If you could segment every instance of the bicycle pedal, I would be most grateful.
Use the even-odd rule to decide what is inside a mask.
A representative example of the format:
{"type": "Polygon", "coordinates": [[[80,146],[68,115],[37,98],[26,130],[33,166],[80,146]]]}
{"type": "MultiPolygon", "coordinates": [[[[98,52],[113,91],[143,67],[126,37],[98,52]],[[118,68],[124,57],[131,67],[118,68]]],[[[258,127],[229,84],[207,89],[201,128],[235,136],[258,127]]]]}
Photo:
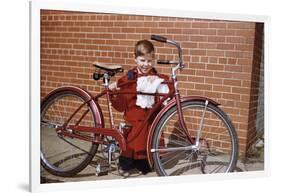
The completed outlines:
{"type": "Polygon", "coordinates": [[[108,175],[108,171],[100,171],[102,172],[96,173],[96,176],[103,176],[108,175]]]}
{"type": "Polygon", "coordinates": [[[97,176],[101,176],[108,175],[108,172],[107,167],[100,164],[99,163],[96,167],[96,171],[95,175],[97,176]]]}

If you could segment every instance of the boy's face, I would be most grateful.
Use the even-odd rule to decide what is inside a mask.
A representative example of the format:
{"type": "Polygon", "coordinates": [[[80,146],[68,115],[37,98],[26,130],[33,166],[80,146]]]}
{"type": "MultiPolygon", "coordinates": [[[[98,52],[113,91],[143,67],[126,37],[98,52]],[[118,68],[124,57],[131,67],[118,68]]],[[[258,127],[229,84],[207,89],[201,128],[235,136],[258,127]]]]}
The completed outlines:
{"type": "Polygon", "coordinates": [[[137,63],[137,68],[143,73],[147,73],[151,70],[154,65],[154,59],[153,54],[147,54],[144,56],[137,56],[135,59],[136,65],[137,63]]]}

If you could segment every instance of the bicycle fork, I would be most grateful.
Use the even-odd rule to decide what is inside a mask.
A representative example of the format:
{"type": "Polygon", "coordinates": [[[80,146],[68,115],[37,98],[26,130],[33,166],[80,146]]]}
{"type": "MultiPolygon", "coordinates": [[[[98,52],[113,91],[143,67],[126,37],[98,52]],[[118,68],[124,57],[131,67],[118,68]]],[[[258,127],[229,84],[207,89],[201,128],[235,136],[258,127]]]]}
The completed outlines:
{"type": "MultiPolygon", "coordinates": [[[[193,138],[191,139],[186,127],[183,116],[181,109],[181,106],[178,107],[180,107],[180,111],[178,108],[178,112],[180,121],[182,127],[186,133],[186,134],[189,139],[194,145],[191,146],[191,149],[197,151],[195,150],[199,150],[200,146],[199,140],[200,142],[201,132],[203,127],[205,116],[206,110],[209,103],[208,99],[207,101],[206,99],[205,104],[201,119],[198,127],[197,130],[195,141],[194,140],[193,138]]],[[[190,150],[190,148],[185,149],[188,150],[190,150]]]]}
{"type": "MultiPolygon", "coordinates": [[[[193,151],[197,151],[200,149],[200,145],[199,140],[200,142],[201,132],[203,127],[205,115],[209,101],[207,100],[206,99],[204,109],[202,115],[199,125],[197,129],[196,137],[195,140],[190,138],[190,136],[187,131],[185,131],[187,136],[191,141],[192,139],[192,145],[181,147],[173,147],[161,149],[151,149],[151,152],[166,152],[179,151],[183,150],[184,151],[192,150],[193,151]]],[[[182,119],[183,121],[183,116],[181,110],[179,110],[179,115],[181,120],[182,119]]],[[[180,123],[182,128],[185,130],[186,126],[185,128],[184,120],[183,123],[180,123]]]]}
{"type": "Polygon", "coordinates": [[[198,126],[197,133],[195,142],[195,146],[197,147],[197,149],[201,148],[199,146],[199,142],[201,134],[201,133],[203,126],[205,116],[206,110],[209,102],[207,99],[205,102],[205,105],[201,120],[200,121],[199,128],[198,126]]]}

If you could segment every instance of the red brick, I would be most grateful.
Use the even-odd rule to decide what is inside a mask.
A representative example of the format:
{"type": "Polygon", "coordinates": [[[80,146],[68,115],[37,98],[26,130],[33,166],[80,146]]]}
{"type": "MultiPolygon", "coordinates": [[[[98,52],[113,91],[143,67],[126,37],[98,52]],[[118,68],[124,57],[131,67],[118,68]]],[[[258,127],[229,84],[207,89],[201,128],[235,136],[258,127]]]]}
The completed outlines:
{"type": "Polygon", "coordinates": [[[192,49],[191,51],[190,49],[190,54],[194,55],[198,55],[202,56],[206,55],[206,50],[192,49]]]}
{"type": "Polygon", "coordinates": [[[226,53],[222,50],[207,50],[207,55],[210,56],[223,57],[225,54],[226,53]]]}
{"type": "Polygon", "coordinates": [[[181,28],[190,28],[192,24],[191,22],[176,22],[174,27],[181,28]]]}
{"type": "Polygon", "coordinates": [[[231,88],[227,86],[223,85],[224,86],[218,86],[214,85],[213,87],[213,91],[222,92],[224,92],[229,93],[231,90],[231,88]]]}
{"type": "Polygon", "coordinates": [[[160,22],[158,23],[159,27],[163,27],[167,28],[171,27],[175,27],[175,23],[173,22],[160,22]]]}
{"type": "Polygon", "coordinates": [[[235,50],[244,51],[252,51],[253,49],[253,45],[237,44],[239,45],[235,45],[235,50]]]}
{"type": "Polygon", "coordinates": [[[255,23],[253,21],[252,23],[248,22],[249,23],[243,22],[232,22],[227,24],[227,28],[234,29],[253,29],[255,27],[255,23]]]}
{"type": "Polygon", "coordinates": [[[225,26],[227,26],[225,22],[210,22],[209,24],[209,28],[214,28],[218,29],[222,28],[223,29],[227,27],[225,26]]]}
{"type": "Polygon", "coordinates": [[[226,42],[229,43],[246,43],[246,39],[243,37],[238,37],[232,36],[234,37],[226,37],[226,42]]]}
{"type": "Polygon", "coordinates": [[[222,44],[217,44],[217,49],[226,50],[233,50],[234,49],[234,45],[232,44],[224,44],[220,43],[222,44]]]}
{"type": "Polygon", "coordinates": [[[213,99],[214,100],[216,100],[223,97],[222,93],[220,92],[209,91],[205,91],[204,94],[204,95],[213,99]]]}
{"type": "Polygon", "coordinates": [[[213,43],[200,43],[199,41],[199,47],[198,45],[199,48],[208,49],[216,49],[217,48],[217,44],[213,43]]]}
{"type": "Polygon", "coordinates": [[[182,30],[179,28],[167,28],[167,33],[174,34],[182,34],[182,30]]]}
{"type": "Polygon", "coordinates": [[[207,36],[203,36],[193,35],[195,36],[190,36],[190,41],[199,42],[207,42],[208,38],[207,36]]]}
{"type": "Polygon", "coordinates": [[[222,96],[224,99],[238,100],[239,101],[241,97],[241,95],[239,94],[233,94],[227,93],[223,93],[222,96]]]}
{"type": "Polygon", "coordinates": [[[216,29],[200,29],[200,35],[216,35],[217,32],[216,29]]]}
{"type": "Polygon", "coordinates": [[[208,64],[207,67],[208,70],[213,71],[223,71],[224,69],[224,65],[218,64],[208,64]]]}
{"type": "Polygon", "coordinates": [[[233,30],[227,29],[228,30],[224,29],[218,29],[217,31],[217,35],[220,36],[234,36],[236,32],[237,31],[233,30]]]}
{"type": "Polygon", "coordinates": [[[192,28],[208,28],[209,27],[209,23],[207,22],[196,22],[196,21],[192,23],[192,28]]]}
{"type": "Polygon", "coordinates": [[[240,80],[228,79],[224,79],[223,81],[224,85],[233,86],[235,86],[240,87],[242,83],[242,81],[240,80]]]}
{"type": "Polygon", "coordinates": [[[234,87],[233,86],[231,91],[232,93],[245,94],[250,94],[250,89],[248,88],[234,87]]]}
{"type": "Polygon", "coordinates": [[[182,28],[182,32],[183,34],[192,35],[198,35],[200,31],[200,29],[194,29],[186,28],[182,28]]]}
{"type": "Polygon", "coordinates": [[[205,79],[205,83],[208,84],[213,84],[211,85],[217,84],[221,85],[223,82],[223,80],[221,79],[216,78],[212,78],[206,77],[205,79]]]}
{"type": "MultiPolygon", "coordinates": [[[[225,71],[234,72],[242,72],[242,66],[238,65],[226,65],[225,67],[225,71]]],[[[237,78],[235,76],[232,78],[237,78]]]]}
{"type": "Polygon", "coordinates": [[[195,84],[195,89],[202,90],[207,90],[208,91],[212,89],[212,85],[202,84],[195,84]]]}
{"type": "Polygon", "coordinates": [[[215,43],[221,42],[225,42],[226,40],[226,38],[222,36],[208,36],[208,42],[217,42],[215,43]]]}

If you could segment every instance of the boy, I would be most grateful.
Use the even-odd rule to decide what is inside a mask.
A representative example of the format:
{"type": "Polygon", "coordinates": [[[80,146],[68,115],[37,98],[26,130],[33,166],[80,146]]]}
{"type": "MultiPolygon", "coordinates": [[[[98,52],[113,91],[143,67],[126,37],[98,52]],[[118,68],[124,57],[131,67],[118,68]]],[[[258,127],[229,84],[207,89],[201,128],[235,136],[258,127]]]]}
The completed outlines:
{"type": "MultiPolygon", "coordinates": [[[[138,96],[130,94],[126,95],[119,95],[111,98],[112,106],[117,110],[124,113],[124,119],[126,123],[132,126],[130,130],[127,135],[128,146],[126,151],[121,153],[119,160],[120,168],[120,172],[123,173],[130,170],[135,168],[145,174],[151,171],[147,158],[146,146],[149,129],[151,123],[146,123],[145,127],[141,128],[140,127],[147,116],[150,112],[151,106],[141,106],[136,104],[140,102],[138,96]]],[[[155,52],[153,44],[147,40],[141,40],[136,43],[134,52],[135,56],[136,67],[135,67],[128,71],[127,75],[123,76],[116,82],[110,84],[109,88],[110,90],[119,89],[122,91],[136,92],[139,83],[139,77],[148,77],[148,81],[152,82],[156,79],[168,80],[168,77],[164,75],[158,74],[154,66],[154,56],[155,52]],[[131,80],[138,80],[134,83],[128,85],[121,88],[119,88],[119,85],[126,82],[131,80]]],[[[167,88],[165,92],[169,92],[167,88]]]]}

